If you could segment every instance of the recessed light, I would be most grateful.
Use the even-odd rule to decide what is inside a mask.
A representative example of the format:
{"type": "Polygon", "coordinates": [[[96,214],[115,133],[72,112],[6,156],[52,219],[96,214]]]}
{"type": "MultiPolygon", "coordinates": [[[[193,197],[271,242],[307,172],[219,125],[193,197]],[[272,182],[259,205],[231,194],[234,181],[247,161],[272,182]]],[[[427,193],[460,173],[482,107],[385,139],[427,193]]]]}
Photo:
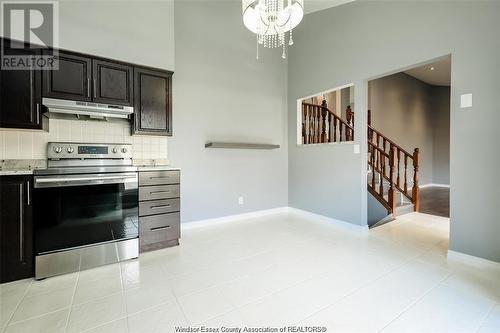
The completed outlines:
{"type": "Polygon", "coordinates": [[[435,70],[435,67],[430,67],[430,70],[433,71],[435,70]]]}

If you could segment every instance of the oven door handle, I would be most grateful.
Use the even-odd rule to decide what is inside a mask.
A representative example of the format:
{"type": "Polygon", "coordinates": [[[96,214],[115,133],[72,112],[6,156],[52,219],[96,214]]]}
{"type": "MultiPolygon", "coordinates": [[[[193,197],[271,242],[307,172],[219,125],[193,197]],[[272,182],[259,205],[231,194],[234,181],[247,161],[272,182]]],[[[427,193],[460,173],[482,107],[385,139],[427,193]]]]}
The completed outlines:
{"type": "Polygon", "coordinates": [[[137,185],[138,178],[137,173],[128,173],[126,174],[118,174],[113,175],[107,174],[85,175],[77,175],[65,176],[61,175],[55,176],[43,176],[35,177],[34,182],[34,188],[41,188],[55,187],[76,186],[97,185],[108,184],[124,184],[129,183],[137,185]]]}

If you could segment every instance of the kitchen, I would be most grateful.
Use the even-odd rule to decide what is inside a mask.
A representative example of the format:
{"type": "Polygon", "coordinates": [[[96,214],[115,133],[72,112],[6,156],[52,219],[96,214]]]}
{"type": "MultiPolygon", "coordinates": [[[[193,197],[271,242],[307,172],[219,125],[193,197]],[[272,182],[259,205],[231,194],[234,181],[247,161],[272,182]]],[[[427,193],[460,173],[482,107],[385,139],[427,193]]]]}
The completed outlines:
{"type": "MultiPolygon", "coordinates": [[[[1,220],[9,223],[2,222],[1,283],[32,277],[40,279],[138,257],[140,252],[178,245],[180,236],[180,169],[168,165],[166,157],[166,138],[172,135],[172,78],[173,72],[70,51],[57,49],[43,52],[53,52],[58,68],[51,70],[2,70],[0,74],[0,123],[5,151],[0,170],[1,220]]],[[[5,57],[23,47],[30,52],[30,47],[7,39],[1,39],[5,57]]],[[[31,56],[36,56],[40,49],[33,49],[31,56]]]]}

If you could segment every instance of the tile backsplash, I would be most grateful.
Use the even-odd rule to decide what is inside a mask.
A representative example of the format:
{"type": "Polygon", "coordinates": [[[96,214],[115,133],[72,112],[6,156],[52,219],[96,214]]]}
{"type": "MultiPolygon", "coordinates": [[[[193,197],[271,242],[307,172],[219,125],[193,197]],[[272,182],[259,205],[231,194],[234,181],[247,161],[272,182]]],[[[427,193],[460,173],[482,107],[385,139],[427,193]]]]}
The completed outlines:
{"type": "Polygon", "coordinates": [[[49,132],[43,131],[18,130],[12,129],[0,129],[0,159],[46,159],[47,156],[46,149],[47,142],[74,142],[97,143],[124,143],[133,144],[133,158],[136,160],[167,160],[167,137],[155,136],[131,136],[130,122],[115,120],[108,122],[104,121],[55,119],[49,119],[49,132]]]}

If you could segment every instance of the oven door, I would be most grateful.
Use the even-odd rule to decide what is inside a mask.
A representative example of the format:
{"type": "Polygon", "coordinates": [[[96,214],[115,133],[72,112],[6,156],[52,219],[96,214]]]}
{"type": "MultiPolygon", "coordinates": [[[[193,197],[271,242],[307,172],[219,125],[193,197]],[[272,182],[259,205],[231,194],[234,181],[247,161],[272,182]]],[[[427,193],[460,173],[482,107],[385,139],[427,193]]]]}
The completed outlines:
{"type": "Polygon", "coordinates": [[[119,173],[85,174],[36,176],[34,182],[35,249],[38,256],[81,247],[138,238],[138,178],[136,172],[119,173]]]}

